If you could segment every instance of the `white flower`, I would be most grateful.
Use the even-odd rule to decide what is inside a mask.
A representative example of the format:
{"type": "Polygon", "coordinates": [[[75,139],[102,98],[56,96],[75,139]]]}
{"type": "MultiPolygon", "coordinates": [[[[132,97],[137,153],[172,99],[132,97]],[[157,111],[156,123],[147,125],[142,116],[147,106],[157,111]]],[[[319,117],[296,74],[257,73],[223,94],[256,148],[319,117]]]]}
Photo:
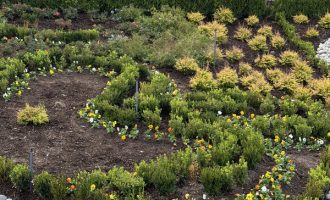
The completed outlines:
{"type": "Polygon", "coordinates": [[[202,196],[203,200],[206,200],[207,197],[206,194],[203,194],[203,198],[202,196]]]}
{"type": "Polygon", "coordinates": [[[93,72],[96,72],[96,68],[94,66],[92,69],[93,72]]]}
{"type": "Polygon", "coordinates": [[[94,118],[90,118],[89,120],[91,124],[92,123],[94,122],[94,118]]]}
{"type": "Polygon", "coordinates": [[[303,142],[305,143],[306,142],[306,138],[303,138],[303,142]]]}
{"type": "Polygon", "coordinates": [[[222,115],[222,111],[218,111],[218,114],[219,116],[222,115]]]}
{"type": "Polygon", "coordinates": [[[125,124],[125,129],[128,130],[128,126],[126,125],[125,124]]]}
{"type": "Polygon", "coordinates": [[[324,143],[324,141],[320,139],[321,140],[319,140],[316,142],[320,145],[323,145],[324,143]]]}
{"type": "Polygon", "coordinates": [[[293,139],[293,135],[291,134],[290,133],[289,138],[293,139]]]}
{"type": "Polygon", "coordinates": [[[264,193],[268,191],[267,187],[265,186],[264,185],[261,189],[262,192],[264,193]]]}
{"type": "Polygon", "coordinates": [[[95,110],[95,114],[98,114],[99,111],[97,110],[95,110]]]}
{"type": "Polygon", "coordinates": [[[301,137],[299,137],[299,142],[301,142],[301,137]]]}
{"type": "Polygon", "coordinates": [[[118,126],[117,129],[118,133],[120,130],[120,128],[118,126]]]}

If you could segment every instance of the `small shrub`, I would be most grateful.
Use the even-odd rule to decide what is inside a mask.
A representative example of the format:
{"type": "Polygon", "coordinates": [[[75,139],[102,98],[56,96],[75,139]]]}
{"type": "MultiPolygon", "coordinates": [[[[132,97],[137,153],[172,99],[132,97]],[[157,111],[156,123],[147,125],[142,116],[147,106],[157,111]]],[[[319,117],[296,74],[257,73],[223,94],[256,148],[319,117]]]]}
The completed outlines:
{"type": "Polygon", "coordinates": [[[256,15],[252,15],[246,18],[245,19],[245,20],[247,24],[247,25],[251,26],[254,26],[258,24],[259,23],[259,19],[256,15]]]}
{"type": "Polygon", "coordinates": [[[190,58],[186,57],[186,58],[179,59],[177,60],[175,65],[175,69],[187,75],[191,75],[195,74],[199,67],[196,61],[192,58],[190,58]]]}
{"type": "Polygon", "coordinates": [[[266,75],[269,80],[273,83],[277,81],[279,79],[284,75],[284,71],[283,73],[280,69],[267,69],[266,71],[266,75]]]}
{"type": "Polygon", "coordinates": [[[248,177],[248,167],[247,162],[243,159],[245,158],[240,158],[239,161],[239,163],[235,164],[233,164],[233,173],[234,181],[235,181],[237,185],[243,185],[246,181],[248,177]]]}
{"type": "Polygon", "coordinates": [[[299,24],[307,24],[309,21],[308,17],[306,15],[300,14],[298,15],[293,16],[293,19],[294,23],[299,24]]]}
{"type": "Polygon", "coordinates": [[[259,94],[259,93],[263,93],[267,94],[268,93],[272,90],[272,86],[266,81],[262,73],[261,73],[257,71],[252,71],[250,74],[245,76],[241,78],[241,82],[243,86],[247,87],[251,92],[259,94]]]}
{"type": "Polygon", "coordinates": [[[199,90],[199,89],[204,90],[209,90],[215,87],[216,83],[213,77],[212,73],[206,70],[199,70],[196,74],[190,81],[190,86],[191,88],[199,90]]]}
{"type": "Polygon", "coordinates": [[[253,168],[260,162],[265,151],[265,146],[263,137],[261,133],[257,132],[254,131],[256,130],[250,129],[246,131],[245,130],[246,134],[244,136],[245,138],[240,142],[242,142],[243,152],[242,154],[245,160],[247,161],[249,168],[253,168]]]}
{"type": "Polygon", "coordinates": [[[55,24],[62,29],[69,29],[72,25],[72,20],[70,19],[64,19],[60,18],[62,19],[55,19],[55,24]]]}
{"type": "Polygon", "coordinates": [[[260,105],[260,112],[263,114],[273,113],[275,109],[275,102],[274,98],[270,95],[267,95],[266,97],[260,105]]]}
{"type": "Polygon", "coordinates": [[[218,194],[221,192],[228,191],[232,189],[234,185],[233,169],[231,165],[227,165],[229,166],[221,167],[217,166],[215,167],[211,167],[203,168],[201,172],[201,183],[202,183],[204,187],[206,192],[210,194],[218,194]]]}
{"type": "Polygon", "coordinates": [[[252,67],[249,63],[241,62],[239,64],[239,74],[242,75],[248,75],[251,71],[252,73],[253,68],[252,67]]]}
{"type": "Polygon", "coordinates": [[[314,95],[317,95],[323,97],[325,99],[329,97],[330,95],[330,78],[322,78],[318,79],[313,79],[310,83],[310,87],[312,90],[314,95]]]}
{"type": "Polygon", "coordinates": [[[315,28],[311,27],[309,28],[308,28],[305,34],[305,37],[310,38],[315,38],[319,36],[319,31],[315,28]]]}
{"type": "Polygon", "coordinates": [[[225,23],[229,24],[233,23],[236,19],[231,9],[225,7],[221,7],[217,9],[214,14],[214,19],[221,23],[225,23]]]}
{"type": "Polygon", "coordinates": [[[127,6],[124,6],[115,16],[115,18],[122,22],[132,22],[136,20],[138,18],[143,14],[143,10],[134,6],[135,5],[131,5],[127,6]]]}
{"type": "Polygon", "coordinates": [[[289,115],[289,116],[297,113],[298,109],[298,107],[297,107],[295,102],[290,99],[285,99],[287,100],[282,100],[279,104],[281,111],[283,115],[289,115]]]}
{"type": "Polygon", "coordinates": [[[293,75],[294,74],[289,74],[283,73],[283,75],[273,82],[274,87],[278,89],[288,93],[289,94],[293,94],[293,93],[299,85],[296,79],[293,75]]]}
{"type": "Polygon", "coordinates": [[[270,54],[265,54],[260,57],[259,55],[255,60],[256,65],[261,68],[269,68],[273,67],[277,64],[277,60],[276,57],[270,54]]]}
{"type": "MultiPolygon", "coordinates": [[[[206,59],[209,63],[213,63],[214,61],[214,48],[208,48],[208,50],[206,52],[206,59]]],[[[224,55],[222,54],[222,50],[218,48],[216,48],[216,53],[215,58],[216,56],[216,62],[219,62],[223,60],[224,55]]]]}
{"type": "Polygon", "coordinates": [[[238,82],[238,76],[235,70],[230,68],[231,67],[225,67],[224,69],[220,70],[218,74],[217,75],[217,81],[220,87],[226,88],[229,87],[234,87],[238,82]]]}
{"type": "Polygon", "coordinates": [[[293,64],[292,72],[294,76],[298,82],[304,82],[302,81],[308,82],[313,76],[313,72],[314,72],[312,68],[308,65],[306,61],[296,60],[293,64]]]}
{"type": "Polygon", "coordinates": [[[264,25],[258,29],[257,32],[258,34],[263,35],[270,38],[270,36],[271,38],[273,34],[272,29],[272,27],[268,25],[264,25]]]}
{"type": "Polygon", "coordinates": [[[281,34],[277,32],[271,39],[271,43],[272,47],[276,48],[277,49],[283,48],[285,45],[285,39],[280,35],[281,34]]]}
{"type": "Polygon", "coordinates": [[[244,41],[248,39],[252,36],[252,33],[250,29],[248,28],[246,28],[241,26],[235,31],[234,38],[235,38],[239,40],[244,41]]]}
{"type": "Polygon", "coordinates": [[[283,52],[280,55],[279,63],[283,65],[287,65],[292,66],[295,61],[300,59],[300,57],[298,53],[294,51],[288,50],[283,52]]]}
{"type": "Polygon", "coordinates": [[[67,196],[67,189],[66,182],[66,178],[62,176],[58,177],[55,177],[51,182],[51,193],[53,197],[54,200],[65,200],[67,196]]]}
{"type": "Polygon", "coordinates": [[[199,23],[205,19],[205,16],[199,12],[191,12],[187,14],[187,16],[188,20],[196,23],[199,23]]]}
{"type": "Polygon", "coordinates": [[[251,49],[255,51],[264,51],[268,49],[267,43],[267,39],[266,36],[262,35],[256,35],[255,37],[249,40],[248,39],[248,44],[251,49]]]}
{"type": "Polygon", "coordinates": [[[31,180],[31,174],[29,169],[27,165],[21,164],[19,164],[14,167],[9,176],[12,183],[13,183],[14,187],[20,191],[28,191],[29,188],[29,184],[31,180]]]}
{"type": "Polygon", "coordinates": [[[205,24],[198,26],[198,28],[201,32],[206,33],[209,37],[214,38],[215,31],[216,31],[216,35],[217,41],[218,42],[221,44],[225,43],[228,39],[228,30],[226,26],[222,24],[220,24],[216,21],[212,21],[214,22],[209,22],[205,24]]]}
{"type": "Polygon", "coordinates": [[[19,124],[26,125],[31,124],[35,125],[39,125],[44,124],[49,122],[48,115],[45,106],[41,105],[39,105],[35,107],[33,107],[28,104],[26,104],[25,108],[22,109],[18,111],[17,116],[17,121],[19,124]]]}
{"type": "Polygon", "coordinates": [[[327,29],[330,29],[330,14],[329,12],[325,14],[319,21],[320,26],[327,29]]]}
{"type": "Polygon", "coordinates": [[[9,176],[14,166],[14,165],[13,161],[4,157],[0,156],[0,182],[5,182],[9,180],[9,176]]]}
{"type": "Polygon", "coordinates": [[[45,199],[52,199],[53,197],[51,192],[51,188],[52,182],[54,178],[52,175],[47,172],[42,172],[42,173],[34,177],[33,182],[34,187],[34,191],[41,197],[45,199]]]}
{"type": "Polygon", "coordinates": [[[143,111],[142,116],[144,120],[144,122],[148,125],[150,125],[159,126],[161,122],[161,118],[162,119],[160,115],[162,110],[157,107],[154,111],[148,110],[148,109],[143,111]]]}
{"type": "Polygon", "coordinates": [[[226,50],[225,54],[227,59],[231,62],[237,61],[241,60],[244,56],[243,50],[235,46],[233,46],[230,50],[226,50]]]}

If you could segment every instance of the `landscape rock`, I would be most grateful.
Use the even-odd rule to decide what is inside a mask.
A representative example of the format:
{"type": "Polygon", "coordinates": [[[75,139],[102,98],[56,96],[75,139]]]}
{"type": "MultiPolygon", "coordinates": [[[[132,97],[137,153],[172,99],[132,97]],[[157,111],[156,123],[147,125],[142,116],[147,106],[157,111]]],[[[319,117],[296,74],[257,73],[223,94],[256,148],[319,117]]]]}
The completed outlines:
{"type": "Polygon", "coordinates": [[[330,64],[330,38],[325,41],[325,42],[320,44],[317,50],[317,57],[323,60],[329,64],[330,64]]]}

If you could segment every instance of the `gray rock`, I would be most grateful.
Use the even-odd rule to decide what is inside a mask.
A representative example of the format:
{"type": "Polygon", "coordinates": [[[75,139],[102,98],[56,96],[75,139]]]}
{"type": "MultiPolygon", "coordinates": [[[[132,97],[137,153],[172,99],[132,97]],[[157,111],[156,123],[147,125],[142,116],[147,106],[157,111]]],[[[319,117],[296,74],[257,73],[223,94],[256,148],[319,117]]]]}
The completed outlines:
{"type": "Polygon", "coordinates": [[[7,197],[4,195],[0,195],[0,200],[7,200],[7,197]]]}

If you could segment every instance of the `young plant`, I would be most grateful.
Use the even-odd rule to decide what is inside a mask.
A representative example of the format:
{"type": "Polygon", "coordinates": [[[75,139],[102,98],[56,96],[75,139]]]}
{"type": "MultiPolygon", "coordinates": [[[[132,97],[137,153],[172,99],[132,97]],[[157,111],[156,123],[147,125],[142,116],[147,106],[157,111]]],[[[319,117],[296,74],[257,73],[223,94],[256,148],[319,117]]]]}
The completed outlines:
{"type": "Polygon", "coordinates": [[[231,62],[233,62],[241,60],[244,56],[243,50],[235,46],[233,46],[230,50],[226,50],[225,54],[227,59],[231,62]]]}
{"type": "Polygon", "coordinates": [[[245,41],[251,37],[252,35],[252,33],[250,29],[242,26],[240,26],[235,32],[234,38],[239,39],[237,40],[245,41]]]}
{"type": "Polygon", "coordinates": [[[39,125],[44,124],[49,122],[48,115],[45,106],[40,104],[40,105],[34,107],[29,105],[30,104],[26,104],[25,108],[22,109],[18,111],[17,116],[17,121],[19,124],[26,125],[31,124],[35,125],[39,125]]]}
{"type": "Polygon", "coordinates": [[[270,54],[265,54],[260,57],[259,55],[255,60],[256,65],[261,68],[269,68],[273,67],[277,64],[277,60],[276,57],[270,54]]]}
{"type": "Polygon", "coordinates": [[[185,57],[186,58],[179,59],[177,60],[175,65],[175,69],[187,75],[191,75],[195,74],[199,67],[197,63],[193,58],[185,57]]]}
{"type": "Polygon", "coordinates": [[[248,75],[251,71],[252,73],[253,68],[252,67],[249,63],[241,62],[239,64],[239,74],[242,75],[248,75]]]}
{"type": "Polygon", "coordinates": [[[205,24],[198,26],[198,29],[202,32],[208,35],[209,37],[214,38],[214,35],[216,31],[216,36],[217,42],[219,42],[221,44],[225,43],[228,39],[228,31],[227,27],[223,24],[218,23],[217,21],[212,21],[214,22],[209,22],[205,24]]]}
{"type": "Polygon", "coordinates": [[[232,87],[234,87],[238,82],[238,76],[235,70],[227,66],[223,69],[217,74],[217,81],[219,86],[223,88],[232,87]]]}
{"type": "Polygon", "coordinates": [[[256,15],[252,15],[246,18],[245,19],[246,22],[248,26],[254,26],[258,24],[259,23],[259,19],[256,15]]]}
{"type": "Polygon", "coordinates": [[[263,35],[267,37],[271,38],[273,34],[272,29],[272,27],[268,25],[264,25],[258,29],[257,32],[258,34],[263,35]]]}
{"type": "Polygon", "coordinates": [[[285,45],[285,39],[281,36],[279,32],[277,32],[271,39],[271,43],[272,47],[277,48],[275,49],[280,49],[284,47],[285,45]]]}
{"type": "Polygon", "coordinates": [[[294,51],[288,50],[285,51],[280,54],[279,63],[282,65],[287,65],[292,66],[293,64],[296,60],[300,60],[300,57],[298,53],[294,51]]]}
{"type": "Polygon", "coordinates": [[[330,29],[330,14],[329,12],[325,14],[319,21],[320,26],[327,29],[330,29]]]}
{"type": "Polygon", "coordinates": [[[248,44],[251,49],[255,51],[266,51],[268,48],[267,44],[267,40],[266,36],[262,35],[256,35],[256,36],[249,40],[248,39],[248,44]]]}
{"type": "Polygon", "coordinates": [[[52,199],[53,197],[51,192],[51,188],[52,182],[54,179],[54,177],[50,174],[47,172],[42,172],[42,173],[34,177],[33,182],[34,187],[34,191],[41,197],[45,199],[52,199]]]}
{"type": "Polygon", "coordinates": [[[222,7],[218,8],[214,14],[214,19],[221,23],[229,24],[233,23],[236,19],[231,9],[225,7],[222,7]]]}
{"type": "Polygon", "coordinates": [[[199,70],[196,74],[190,81],[190,87],[194,89],[201,90],[209,90],[215,87],[216,85],[216,83],[213,77],[212,73],[206,70],[199,70]]]}
{"type": "Polygon", "coordinates": [[[31,174],[29,169],[27,165],[19,164],[14,167],[9,176],[12,183],[13,183],[14,187],[18,189],[20,191],[28,191],[29,187],[29,184],[31,180],[31,174]]]}
{"type": "Polygon", "coordinates": [[[313,70],[308,64],[306,61],[296,60],[293,64],[292,72],[294,76],[297,80],[299,82],[308,82],[311,78],[312,80],[313,74],[313,70]]]}
{"type": "Polygon", "coordinates": [[[315,38],[319,36],[319,31],[315,28],[311,27],[309,28],[308,28],[305,34],[305,37],[310,38],[315,38]]]}
{"type": "Polygon", "coordinates": [[[194,23],[198,23],[202,22],[205,18],[205,16],[199,12],[191,12],[187,14],[187,16],[188,20],[194,22],[194,23]]]}
{"type": "Polygon", "coordinates": [[[308,17],[306,15],[300,14],[298,15],[293,16],[293,19],[294,23],[299,24],[307,24],[309,21],[308,17]]]}

